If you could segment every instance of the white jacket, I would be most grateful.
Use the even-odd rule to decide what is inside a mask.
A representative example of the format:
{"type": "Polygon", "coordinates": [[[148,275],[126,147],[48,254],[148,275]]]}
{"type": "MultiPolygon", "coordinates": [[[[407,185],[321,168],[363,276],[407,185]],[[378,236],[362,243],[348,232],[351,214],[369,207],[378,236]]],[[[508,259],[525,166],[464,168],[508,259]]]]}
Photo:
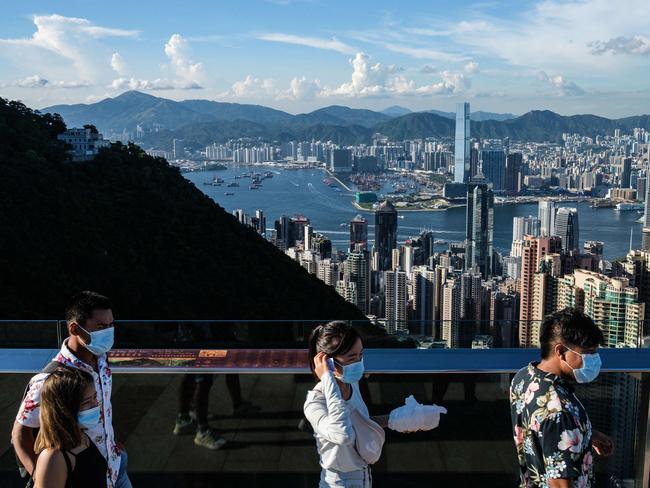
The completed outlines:
{"type": "Polygon", "coordinates": [[[352,384],[352,397],[347,401],[343,399],[338,385],[331,372],[327,372],[316,386],[308,392],[306,401],[304,405],[304,414],[312,426],[317,444],[317,448],[322,468],[345,472],[356,471],[367,467],[367,463],[359,455],[355,447],[355,434],[350,415],[351,408],[355,408],[364,416],[369,417],[367,408],[360,394],[358,383],[352,384]]]}

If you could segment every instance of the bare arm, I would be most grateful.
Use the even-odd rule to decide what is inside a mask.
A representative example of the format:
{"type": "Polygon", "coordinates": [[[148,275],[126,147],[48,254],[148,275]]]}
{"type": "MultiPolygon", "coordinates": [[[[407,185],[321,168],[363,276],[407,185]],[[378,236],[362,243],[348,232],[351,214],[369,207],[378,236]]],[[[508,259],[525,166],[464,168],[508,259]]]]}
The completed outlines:
{"type": "Polygon", "coordinates": [[[48,449],[40,454],[38,467],[34,473],[34,484],[35,488],[64,488],[67,480],[67,467],[63,458],[64,454],[60,451],[56,451],[48,449]]]}
{"type": "Polygon", "coordinates": [[[571,479],[564,478],[562,479],[550,479],[548,480],[548,484],[549,488],[571,488],[571,479]]]}
{"type": "Polygon", "coordinates": [[[34,441],[33,428],[25,426],[16,421],[14,424],[11,437],[13,446],[18,458],[30,476],[33,475],[37,457],[34,451],[34,441]]]}

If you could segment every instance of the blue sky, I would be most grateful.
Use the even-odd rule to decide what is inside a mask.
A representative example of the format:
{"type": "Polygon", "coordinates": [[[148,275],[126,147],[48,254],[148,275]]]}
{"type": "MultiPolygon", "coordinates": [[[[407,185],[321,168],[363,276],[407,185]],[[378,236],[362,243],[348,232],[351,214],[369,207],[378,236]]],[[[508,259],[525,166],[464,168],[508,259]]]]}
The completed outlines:
{"type": "Polygon", "coordinates": [[[414,110],[437,109],[451,111],[456,101],[470,101],[473,109],[520,114],[532,109],[549,109],[563,114],[588,113],[616,117],[650,112],[650,4],[647,0],[499,1],[357,1],[279,0],[199,2],[143,1],[88,2],[89,1],[26,1],[5,3],[0,21],[0,96],[21,100],[36,108],[58,103],[90,103],[133,88],[173,100],[196,98],[266,105],[297,113],[336,103],[375,110],[398,104],[414,110]]]}

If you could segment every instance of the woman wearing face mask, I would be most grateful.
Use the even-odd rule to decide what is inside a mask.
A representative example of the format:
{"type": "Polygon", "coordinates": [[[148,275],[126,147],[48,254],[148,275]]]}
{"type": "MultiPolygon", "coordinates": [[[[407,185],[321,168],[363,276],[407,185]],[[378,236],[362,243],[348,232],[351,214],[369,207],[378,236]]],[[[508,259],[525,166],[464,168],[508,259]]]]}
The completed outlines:
{"type": "Polygon", "coordinates": [[[40,416],[40,429],[36,439],[34,449],[38,457],[33,477],[35,488],[105,488],[107,484],[107,462],[85,432],[100,422],[100,412],[92,377],[87,373],[79,369],[60,366],[45,379],[41,393],[40,416]]]}
{"type": "Polygon", "coordinates": [[[321,381],[308,393],[304,408],[304,414],[314,430],[321,468],[320,488],[338,487],[359,488],[369,488],[372,484],[370,465],[379,459],[385,438],[384,427],[402,432],[411,432],[419,430],[429,430],[437,426],[441,413],[447,413],[442,407],[420,405],[410,396],[406,405],[395,410],[388,415],[371,418],[361,396],[358,383],[364,374],[363,351],[362,341],[357,331],[341,320],[319,326],[313,331],[309,341],[310,366],[314,375],[321,381]]]}

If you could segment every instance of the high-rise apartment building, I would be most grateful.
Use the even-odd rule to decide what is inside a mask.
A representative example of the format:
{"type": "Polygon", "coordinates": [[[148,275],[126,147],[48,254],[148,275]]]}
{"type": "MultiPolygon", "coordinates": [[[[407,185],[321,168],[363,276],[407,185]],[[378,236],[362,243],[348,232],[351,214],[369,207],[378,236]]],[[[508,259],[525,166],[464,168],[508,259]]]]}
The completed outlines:
{"type": "Polygon", "coordinates": [[[370,301],[371,295],[370,256],[369,252],[361,249],[349,253],[346,263],[346,270],[349,281],[356,284],[357,296],[357,307],[365,314],[370,314],[370,301]]]}
{"type": "Polygon", "coordinates": [[[521,216],[513,218],[513,241],[519,241],[523,240],[523,235],[530,235],[536,237],[540,236],[540,221],[538,218],[531,216],[526,217],[521,216]]]}
{"type": "Polygon", "coordinates": [[[387,323],[387,328],[389,332],[394,332],[400,330],[407,330],[407,302],[408,298],[407,289],[407,278],[406,273],[398,269],[398,270],[385,272],[385,316],[387,323]]]}
{"type": "Polygon", "coordinates": [[[448,279],[442,287],[442,302],[441,325],[441,339],[447,343],[447,347],[452,348],[460,347],[461,342],[460,325],[461,293],[459,280],[455,279],[448,279]]]}
{"type": "Polygon", "coordinates": [[[523,160],[522,153],[516,152],[507,154],[504,176],[504,184],[506,192],[517,193],[521,191],[522,179],[522,172],[523,160]]]}
{"type": "Polygon", "coordinates": [[[454,161],[454,182],[459,183],[466,183],[470,172],[470,104],[467,102],[456,104],[455,146],[454,161]]]}
{"type": "Polygon", "coordinates": [[[434,299],[436,280],[436,272],[425,266],[417,266],[413,268],[413,277],[412,281],[413,291],[413,322],[410,327],[411,333],[415,332],[422,336],[434,336],[434,331],[433,326],[435,318],[434,314],[435,310],[434,299]]]}
{"type": "Polygon", "coordinates": [[[360,215],[356,215],[350,223],[350,237],[349,252],[353,252],[358,245],[362,249],[367,249],[368,231],[368,224],[367,220],[360,215]]]}
{"type": "Polygon", "coordinates": [[[480,151],[479,158],[481,162],[482,173],[488,181],[492,183],[493,189],[498,191],[505,190],[505,179],[506,155],[503,149],[484,149],[480,151]]]}

